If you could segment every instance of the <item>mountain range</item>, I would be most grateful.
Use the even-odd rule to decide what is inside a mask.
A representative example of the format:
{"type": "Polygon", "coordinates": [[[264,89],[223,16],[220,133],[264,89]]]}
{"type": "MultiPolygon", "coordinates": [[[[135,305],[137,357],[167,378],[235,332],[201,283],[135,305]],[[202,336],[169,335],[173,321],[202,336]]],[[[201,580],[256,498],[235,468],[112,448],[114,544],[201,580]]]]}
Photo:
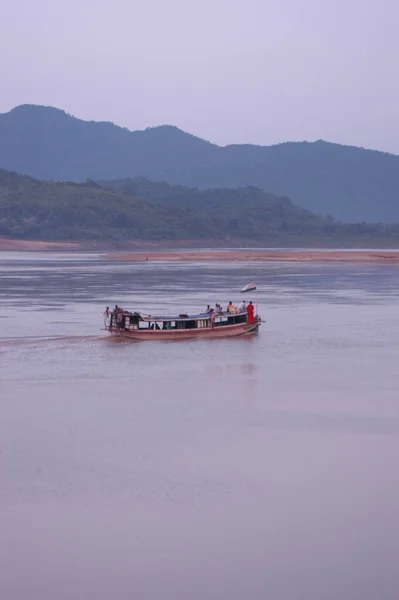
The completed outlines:
{"type": "Polygon", "coordinates": [[[154,183],[142,178],[97,182],[89,180],[83,183],[43,181],[0,169],[0,236],[17,239],[63,241],[83,240],[108,241],[115,243],[131,241],[200,241],[217,245],[286,246],[376,246],[397,245],[399,241],[399,224],[347,224],[336,222],[330,217],[321,217],[295,205],[287,197],[278,197],[253,187],[234,189],[223,188],[204,190],[171,185],[164,182],[154,183]]]}
{"type": "Polygon", "coordinates": [[[399,156],[381,152],[320,141],[314,142],[289,142],[271,146],[240,144],[221,147],[184,132],[174,126],[161,126],[139,131],[130,131],[107,122],[82,121],[54,107],[22,105],[0,115],[0,168],[44,180],[84,182],[88,177],[94,180],[111,180],[140,177],[202,189],[256,187],[274,195],[290,197],[294,203],[322,216],[331,215],[335,219],[344,221],[399,222],[399,156]]]}

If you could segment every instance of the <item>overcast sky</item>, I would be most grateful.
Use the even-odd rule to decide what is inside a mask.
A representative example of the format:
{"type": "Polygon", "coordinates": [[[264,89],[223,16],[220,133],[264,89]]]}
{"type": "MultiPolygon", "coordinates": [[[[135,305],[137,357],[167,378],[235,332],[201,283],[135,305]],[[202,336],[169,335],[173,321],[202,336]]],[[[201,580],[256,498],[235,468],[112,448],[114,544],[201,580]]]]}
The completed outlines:
{"type": "Polygon", "coordinates": [[[30,103],[56,106],[82,119],[112,121],[132,130],[163,124],[172,124],[218,144],[237,143],[271,144],[289,140],[312,140],[321,139],[399,153],[399,0],[389,0],[126,0],[5,0],[2,4],[0,24],[0,112],[6,112],[16,105],[30,103]]]}

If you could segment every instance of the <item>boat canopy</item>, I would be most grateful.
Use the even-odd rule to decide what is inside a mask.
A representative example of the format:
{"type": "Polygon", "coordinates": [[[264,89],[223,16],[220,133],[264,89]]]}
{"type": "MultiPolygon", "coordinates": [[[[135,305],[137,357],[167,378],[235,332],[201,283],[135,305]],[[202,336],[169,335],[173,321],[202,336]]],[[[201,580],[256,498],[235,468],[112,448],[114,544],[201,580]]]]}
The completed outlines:
{"type": "MultiPolygon", "coordinates": [[[[181,314],[173,316],[169,315],[153,315],[137,312],[133,312],[123,311],[122,315],[129,316],[134,316],[138,317],[141,321],[148,322],[164,322],[168,321],[172,322],[179,321],[188,321],[197,320],[210,319],[210,313],[201,313],[193,315],[181,314]]],[[[233,314],[226,311],[216,314],[214,312],[213,318],[216,319],[223,317],[225,318],[228,317],[238,316],[241,314],[245,314],[245,311],[233,314]]]]}

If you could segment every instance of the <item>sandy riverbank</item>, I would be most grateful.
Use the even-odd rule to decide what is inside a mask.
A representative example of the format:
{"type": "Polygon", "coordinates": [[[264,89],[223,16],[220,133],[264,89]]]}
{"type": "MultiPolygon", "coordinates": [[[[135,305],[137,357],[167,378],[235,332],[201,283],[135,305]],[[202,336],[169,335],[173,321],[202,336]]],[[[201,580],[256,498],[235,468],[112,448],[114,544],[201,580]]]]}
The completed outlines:
{"type": "MultiPolygon", "coordinates": [[[[189,241],[185,240],[165,241],[131,240],[115,241],[117,240],[77,240],[72,242],[66,241],[39,241],[15,239],[0,237],[0,251],[66,251],[73,250],[77,251],[112,252],[128,253],[138,251],[143,252],[157,252],[187,250],[187,248],[200,250],[204,248],[212,248],[217,249],[224,248],[222,244],[214,240],[195,240],[189,241]]],[[[234,243],[232,240],[229,244],[229,248],[240,248],[242,244],[234,243]]]]}
{"type": "Polygon", "coordinates": [[[317,262],[330,263],[343,262],[348,263],[399,264],[399,251],[339,250],[325,250],[305,251],[299,250],[287,251],[283,250],[263,251],[259,250],[243,251],[228,250],[214,251],[182,251],[115,253],[105,255],[111,260],[120,260],[132,262],[157,261],[177,261],[186,262],[233,261],[246,262],[250,261],[265,262],[317,262]]]}
{"type": "Polygon", "coordinates": [[[80,244],[78,243],[57,242],[45,241],[20,240],[4,238],[0,238],[0,251],[33,251],[31,252],[44,251],[69,250],[76,250],[80,248],[80,244]]]}
{"type": "Polygon", "coordinates": [[[68,242],[17,240],[0,237],[0,251],[50,252],[81,251],[97,252],[103,254],[110,260],[133,262],[173,261],[178,262],[192,262],[227,261],[246,262],[250,261],[263,262],[306,262],[339,263],[388,264],[399,264],[399,250],[351,250],[347,249],[287,250],[282,249],[266,250],[223,249],[213,248],[205,250],[193,243],[190,249],[178,246],[184,242],[175,242],[174,247],[165,249],[160,242],[146,243],[138,241],[124,242],[119,248],[115,243],[86,241],[68,242]]]}

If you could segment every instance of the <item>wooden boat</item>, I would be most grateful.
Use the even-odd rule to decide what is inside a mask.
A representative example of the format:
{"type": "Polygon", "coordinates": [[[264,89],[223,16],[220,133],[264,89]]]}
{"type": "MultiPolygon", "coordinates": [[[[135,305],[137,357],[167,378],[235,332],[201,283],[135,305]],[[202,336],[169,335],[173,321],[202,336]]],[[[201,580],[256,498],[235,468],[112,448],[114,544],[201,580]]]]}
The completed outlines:
{"type": "Polygon", "coordinates": [[[211,315],[207,313],[194,315],[182,314],[174,316],[162,316],[148,315],[138,312],[121,311],[110,315],[110,323],[105,329],[113,336],[125,337],[136,340],[167,340],[199,338],[219,338],[240,336],[257,332],[262,319],[256,315],[251,322],[246,311],[233,313],[225,312],[211,315]]]}

